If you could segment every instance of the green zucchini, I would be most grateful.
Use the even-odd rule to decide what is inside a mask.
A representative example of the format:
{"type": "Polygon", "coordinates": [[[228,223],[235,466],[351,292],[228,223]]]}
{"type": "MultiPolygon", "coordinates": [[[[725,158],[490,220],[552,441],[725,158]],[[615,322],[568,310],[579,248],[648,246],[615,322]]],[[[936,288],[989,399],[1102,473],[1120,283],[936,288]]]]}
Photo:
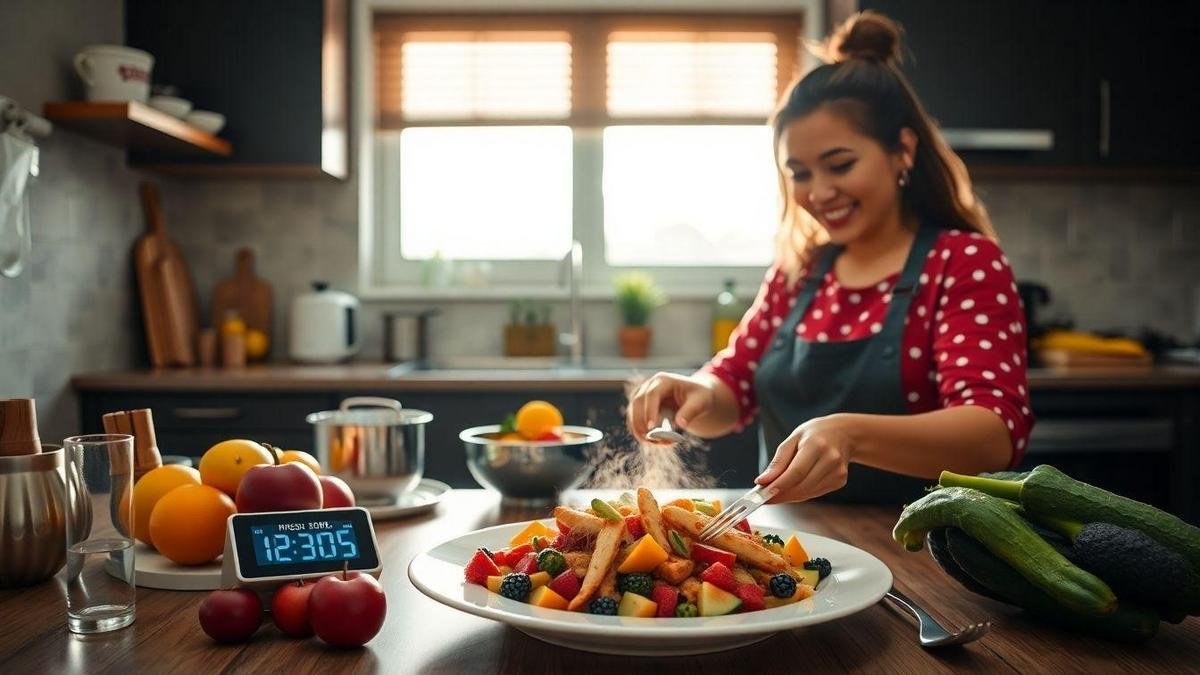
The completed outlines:
{"type": "Polygon", "coordinates": [[[1050,465],[1038,465],[1022,480],[1000,480],[942,472],[939,485],[974,488],[993,496],[1020,502],[1030,515],[1054,517],[1083,524],[1101,522],[1138,530],[1187,558],[1193,570],[1200,573],[1200,529],[1175,516],[1141,502],[1121,496],[1071,478],[1050,465]]]}
{"type": "Polygon", "coordinates": [[[1026,610],[1033,616],[1055,624],[1087,632],[1112,640],[1126,642],[1142,642],[1153,636],[1158,628],[1159,618],[1153,611],[1121,603],[1112,614],[1097,617],[1074,613],[1064,608],[1053,598],[1030,583],[981,544],[957,528],[947,528],[944,534],[948,552],[959,569],[992,593],[1026,610]]]}
{"type": "Polygon", "coordinates": [[[988,549],[1006,562],[1026,579],[1066,607],[1083,614],[1104,615],[1116,610],[1117,600],[1111,589],[1099,578],[1075,566],[1032,530],[1030,526],[1005,502],[973,489],[957,487],[951,487],[935,491],[904,508],[893,532],[893,537],[912,551],[920,550],[927,532],[938,527],[958,527],[986,545],[988,549]]]}

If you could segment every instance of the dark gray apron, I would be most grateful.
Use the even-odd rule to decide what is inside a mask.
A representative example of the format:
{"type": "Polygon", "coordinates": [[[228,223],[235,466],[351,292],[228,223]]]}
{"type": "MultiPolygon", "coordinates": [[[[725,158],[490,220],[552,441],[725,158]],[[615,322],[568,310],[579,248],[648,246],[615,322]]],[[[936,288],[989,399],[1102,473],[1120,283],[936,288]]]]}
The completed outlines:
{"type": "MultiPolygon", "coordinates": [[[[865,339],[838,342],[813,342],[799,338],[794,332],[842,247],[832,245],[816,252],[815,263],[788,317],[778,328],[760,361],[753,383],[760,406],[760,465],[763,469],[781,442],[797,427],[811,419],[839,412],[890,415],[908,414],[901,383],[902,340],[905,320],[921,270],[940,230],[924,224],[918,229],[900,277],[893,290],[881,332],[865,339]]],[[[933,481],[904,476],[858,464],[850,464],[847,485],[823,498],[834,501],[903,504],[918,499],[933,481]]]]}

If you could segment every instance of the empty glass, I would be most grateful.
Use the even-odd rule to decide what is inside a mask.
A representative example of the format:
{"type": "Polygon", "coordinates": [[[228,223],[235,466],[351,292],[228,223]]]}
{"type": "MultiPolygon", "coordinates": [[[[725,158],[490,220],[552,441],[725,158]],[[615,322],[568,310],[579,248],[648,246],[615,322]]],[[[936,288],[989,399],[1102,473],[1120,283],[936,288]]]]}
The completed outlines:
{"type": "Polygon", "coordinates": [[[67,556],[67,625],[75,633],[98,633],[119,629],[133,623],[135,615],[134,554],[132,530],[133,517],[133,436],[119,434],[99,434],[67,438],[64,442],[67,500],[66,548],[67,556]]]}

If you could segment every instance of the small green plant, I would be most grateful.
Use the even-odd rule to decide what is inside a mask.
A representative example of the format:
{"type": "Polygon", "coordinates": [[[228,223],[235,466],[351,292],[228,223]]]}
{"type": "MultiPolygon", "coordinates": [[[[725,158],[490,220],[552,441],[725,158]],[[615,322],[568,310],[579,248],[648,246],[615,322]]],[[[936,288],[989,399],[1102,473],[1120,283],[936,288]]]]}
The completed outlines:
{"type": "Polygon", "coordinates": [[[616,304],[626,326],[645,326],[653,310],[665,303],[665,296],[649,275],[642,272],[630,272],[619,276],[615,279],[616,295],[616,304]]]}

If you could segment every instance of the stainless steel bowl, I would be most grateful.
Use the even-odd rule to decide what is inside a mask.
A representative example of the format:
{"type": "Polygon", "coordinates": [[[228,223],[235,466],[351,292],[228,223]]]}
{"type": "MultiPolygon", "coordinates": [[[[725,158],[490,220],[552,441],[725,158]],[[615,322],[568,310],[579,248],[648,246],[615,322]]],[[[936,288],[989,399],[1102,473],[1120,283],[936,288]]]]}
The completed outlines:
{"type": "Polygon", "coordinates": [[[498,491],[507,503],[533,506],[554,503],[560,492],[575,488],[586,478],[591,468],[591,457],[604,438],[604,433],[594,428],[578,426],[563,426],[562,431],[575,436],[562,441],[502,441],[488,436],[500,434],[500,425],[486,425],[465,429],[459,434],[466,451],[467,467],[474,478],[485,487],[498,491]]]}

